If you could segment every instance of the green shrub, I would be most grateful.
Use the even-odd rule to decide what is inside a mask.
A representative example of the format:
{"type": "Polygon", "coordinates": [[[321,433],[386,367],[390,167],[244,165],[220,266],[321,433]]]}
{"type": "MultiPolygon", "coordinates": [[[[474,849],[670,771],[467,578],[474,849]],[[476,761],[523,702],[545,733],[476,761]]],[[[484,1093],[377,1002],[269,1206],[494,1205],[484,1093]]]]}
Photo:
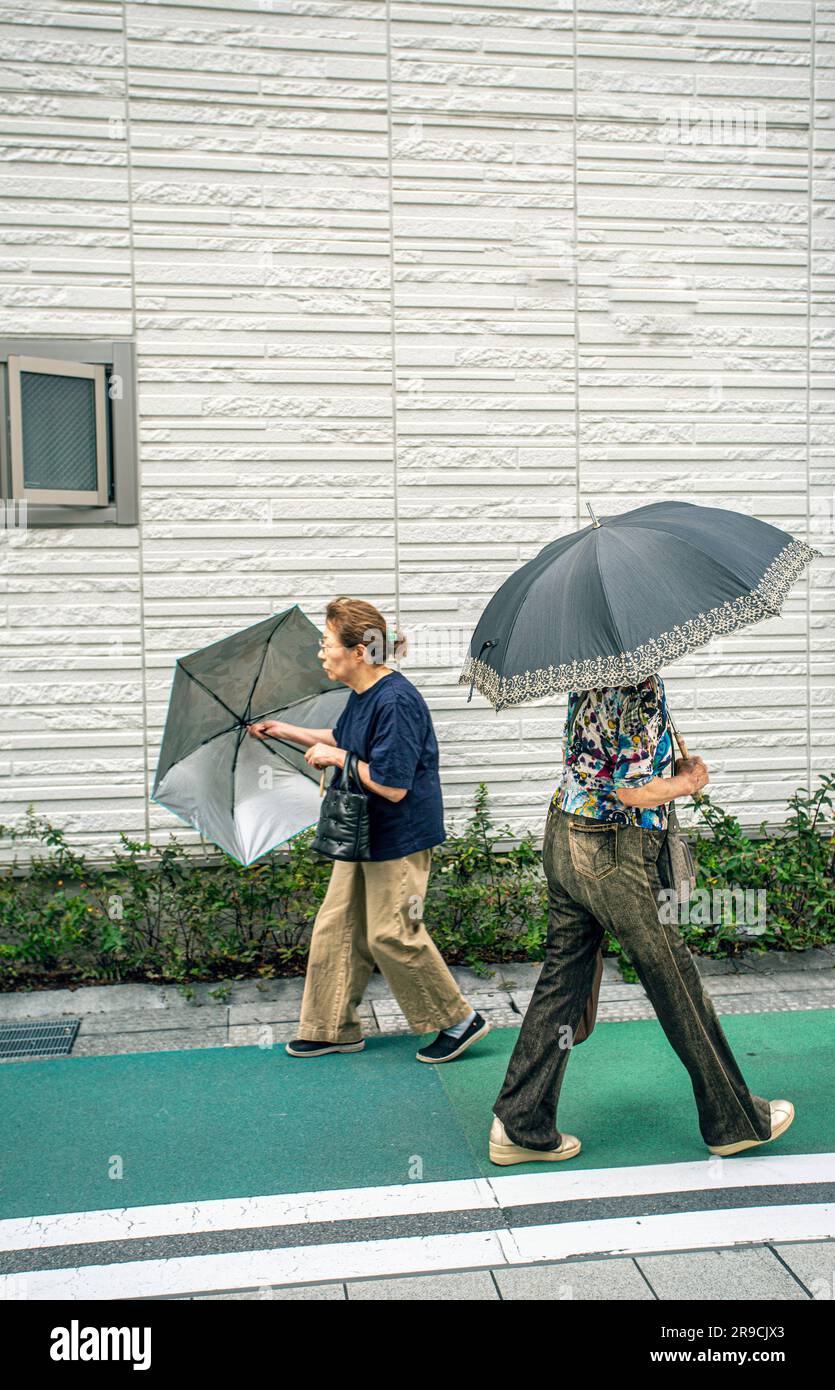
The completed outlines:
{"type": "Polygon", "coordinates": [[[729,954],[748,946],[755,949],[801,950],[835,940],[835,843],[832,814],[835,774],[822,775],[819,787],[811,793],[803,787],[787,800],[792,812],[780,829],[768,832],[763,821],[756,836],[741,828],[737,818],[714,805],[706,793],[695,803],[711,834],[698,833],[692,846],[698,869],[696,888],[710,891],[743,887],[753,893],[764,892],[766,911],[763,929],[757,928],[754,940],[744,931],[738,931],[736,910],[704,926],[688,924],[688,943],[703,954],[729,954]]]}
{"type": "MultiPolygon", "coordinates": [[[[189,994],[192,981],[297,974],[303,971],[312,923],[326,890],[332,864],[311,852],[312,829],[246,869],[218,850],[210,865],[198,861],[171,836],[166,846],[155,846],[120,835],[120,848],[106,866],[91,865],[66,843],[65,834],[30,808],[21,827],[0,827],[0,843],[35,845],[23,874],[0,869],[0,988],[7,990],[35,985],[142,980],[177,982],[189,994]]],[[[781,830],[752,837],[705,795],[697,805],[709,833],[698,832],[694,846],[698,869],[697,888],[764,888],[767,894],[767,924],[753,940],[735,919],[681,924],[683,937],[694,950],[707,955],[733,955],[748,947],[799,950],[835,940],[835,844],[831,814],[835,777],[829,775],[812,795],[802,789],[788,801],[793,813],[781,830]]],[[[530,834],[510,848],[502,847],[515,838],[510,828],[493,825],[486,784],[479,784],[467,824],[435,849],[424,918],[446,960],[482,970],[487,962],[542,959],[547,929],[547,895],[540,854],[530,834]]],[[[628,957],[615,939],[604,934],[604,952],[616,955],[627,978],[636,978],[628,957]]]]}

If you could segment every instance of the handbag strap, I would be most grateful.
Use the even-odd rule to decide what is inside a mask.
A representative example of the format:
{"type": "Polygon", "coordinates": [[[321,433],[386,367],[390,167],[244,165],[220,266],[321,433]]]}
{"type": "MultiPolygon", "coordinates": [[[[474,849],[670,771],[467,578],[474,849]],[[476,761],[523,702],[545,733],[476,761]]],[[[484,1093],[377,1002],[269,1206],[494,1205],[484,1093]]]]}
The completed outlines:
{"type": "Polygon", "coordinates": [[[367,795],[366,790],[363,786],[360,780],[357,767],[358,759],[358,755],[353,752],[349,752],[346,757],[342,772],[340,779],[340,787],[344,786],[346,790],[351,790],[350,783],[352,776],[356,786],[357,790],[360,794],[367,795]]]}

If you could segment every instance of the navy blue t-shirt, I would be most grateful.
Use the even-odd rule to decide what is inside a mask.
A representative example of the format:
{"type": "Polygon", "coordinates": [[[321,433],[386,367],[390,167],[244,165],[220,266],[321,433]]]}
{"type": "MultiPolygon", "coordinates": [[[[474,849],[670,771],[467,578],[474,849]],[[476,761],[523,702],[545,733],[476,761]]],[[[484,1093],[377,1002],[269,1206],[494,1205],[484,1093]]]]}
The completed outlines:
{"type": "Polygon", "coordinates": [[[418,689],[397,670],[393,670],[362,692],[352,691],[332,733],[337,747],[357,754],[357,758],[368,763],[370,777],[379,784],[408,789],[406,796],[396,803],[368,789],[370,856],[373,861],[398,858],[441,843],[446,837],[438,765],[440,756],[429,709],[418,689]]]}

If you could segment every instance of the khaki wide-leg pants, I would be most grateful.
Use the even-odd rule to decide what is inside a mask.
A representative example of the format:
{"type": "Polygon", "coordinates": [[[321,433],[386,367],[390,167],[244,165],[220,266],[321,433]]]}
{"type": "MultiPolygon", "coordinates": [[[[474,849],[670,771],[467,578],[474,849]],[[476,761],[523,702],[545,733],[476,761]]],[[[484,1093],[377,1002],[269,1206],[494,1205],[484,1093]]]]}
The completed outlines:
{"type": "Polygon", "coordinates": [[[423,907],[433,851],[428,848],[397,859],[378,861],[335,861],[326,895],[315,919],[306,974],[298,1037],[309,1041],[356,1042],[363,1037],[358,1009],[376,962],[414,1033],[419,1034],[451,1027],[465,1019],[471,1011],[423,922],[423,907]]]}

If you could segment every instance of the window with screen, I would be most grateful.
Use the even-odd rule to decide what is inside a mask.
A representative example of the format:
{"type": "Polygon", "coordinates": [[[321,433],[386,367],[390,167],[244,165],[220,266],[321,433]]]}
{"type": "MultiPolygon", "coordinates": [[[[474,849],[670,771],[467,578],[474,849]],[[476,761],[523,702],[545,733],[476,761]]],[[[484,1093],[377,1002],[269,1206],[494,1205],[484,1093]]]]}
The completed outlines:
{"type": "Polygon", "coordinates": [[[27,525],[98,524],[104,523],[135,524],[137,517],[136,457],[134,416],[133,345],[126,342],[47,341],[27,344],[19,340],[0,342],[0,393],[4,417],[0,455],[0,496],[26,507],[27,525]]]}

